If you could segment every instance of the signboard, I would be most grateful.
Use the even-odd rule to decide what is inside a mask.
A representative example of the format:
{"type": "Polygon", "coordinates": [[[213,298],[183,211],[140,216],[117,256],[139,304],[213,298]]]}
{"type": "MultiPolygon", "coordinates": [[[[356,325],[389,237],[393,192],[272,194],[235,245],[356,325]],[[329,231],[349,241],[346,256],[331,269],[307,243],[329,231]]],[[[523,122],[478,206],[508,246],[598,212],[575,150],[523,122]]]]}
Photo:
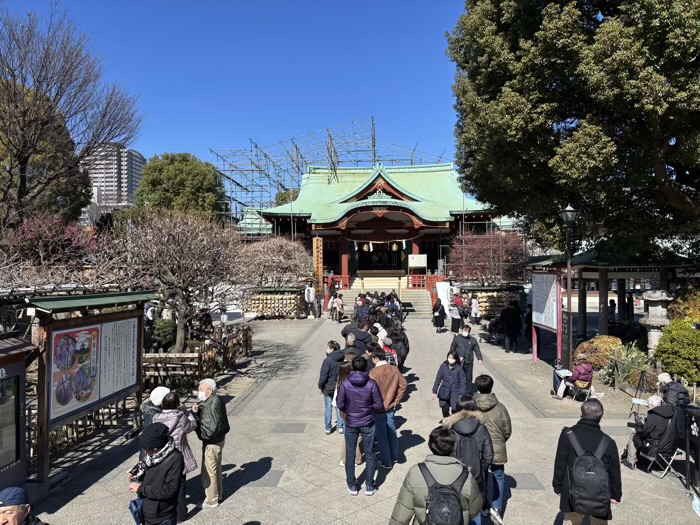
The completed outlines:
{"type": "Polygon", "coordinates": [[[409,268],[427,268],[427,254],[410,254],[408,257],[408,264],[409,268]]]}
{"type": "Polygon", "coordinates": [[[561,343],[561,351],[559,357],[567,367],[571,368],[571,364],[569,359],[573,350],[570,346],[570,332],[572,329],[572,314],[569,312],[562,312],[562,328],[561,332],[562,336],[561,343]]]}
{"type": "Polygon", "coordinates": [[[138,366],[139,358],[138,317],[131,318],[54,331],[51,335],[50,374],[50,419],[51,423],[96,404],[102,400],[139,384],[138,366]]]}
{"type": "Polygon", "coordinates": [[[319,295],[323,293],[323,238],[319,237],[315,237],[312,239],[313,259],[313,268],[314,276],[316,279],[316,291],[319,295]]]}
{"type": "Polygon", "coordinates": [[[557,331],[559,325],[558,321],[560,312],[558,296],[558,281],[556,273],[533,273],[532,278],[532,294],[533,316],[533,324],[553,331],[557,331]]]}

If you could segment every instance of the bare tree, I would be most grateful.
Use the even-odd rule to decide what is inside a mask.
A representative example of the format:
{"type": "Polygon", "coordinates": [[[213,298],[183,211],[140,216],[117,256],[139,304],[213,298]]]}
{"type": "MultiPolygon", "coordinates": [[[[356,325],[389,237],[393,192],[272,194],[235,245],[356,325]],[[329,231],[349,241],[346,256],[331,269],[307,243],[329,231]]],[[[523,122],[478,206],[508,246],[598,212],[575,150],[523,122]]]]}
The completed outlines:
{"type": "Polygon", "coordinates": [[[210,303],[229,304],[233,301],[241,301],[252,265],[246,263],[243,247],[239,236],[233,227],[222,224],[213,219],[186,212],[152,210],[140,213],[127,221],[122,231],[118,235],[127,259],[126,267],[131,279],[144,287],[157,288],[171,305],[177,314],[177,336],[175,351],[182,351],[185,347],[185,329],[187,321],[195,315],[199,307],[208,307],[210,303]]]}
{"type": "Polygon", "coordinates": [[[254,269],[253,284],[258,288],[292,286],[298,285],[302,279],[311,275],[310,253],[298,242],[280,237],[274,237],[269,239],[248,245],[246,250],[248,259],[254,269]]]}
{"type": "Polygon", "coordinates": [[[463,235],[455,236],[448,260],[447,269],[457,278],[481,284],[490,284],[521,280],[524,276],[524,269],[521,265],[526,256],[526,247],[525,240],[520,234],[497,231],[483,233],[481,232],[465,231],[463,235]]]}
{"type": "Polygon", "coordinates": [[[25,18],[12,14],[6,6],[0,14],[0,152],[4,158],[4,173],[0,175],[0,219],[5,226],[18,224],[33,204],[47,198],[58,200],[59,207],[70,205],[71,195],[81,195],[76,191],[54,195],[63,188],[82,187],[86,184],[84,169],[89,166],[90,158],[109,142],[129,143],[137,136],[141,123],[136,99],[117,84],[104,82],[102,61],[88,48],[88,38],[68,18],[53,11],[44,23],[34,13],[25,18]]]}

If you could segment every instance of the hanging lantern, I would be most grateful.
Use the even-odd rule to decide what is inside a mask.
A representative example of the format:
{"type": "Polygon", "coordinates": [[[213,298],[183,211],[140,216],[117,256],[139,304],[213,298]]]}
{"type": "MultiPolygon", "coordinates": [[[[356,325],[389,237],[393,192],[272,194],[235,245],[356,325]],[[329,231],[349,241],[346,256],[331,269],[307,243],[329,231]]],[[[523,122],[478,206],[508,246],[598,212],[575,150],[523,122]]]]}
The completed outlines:
{"type": "Polygon", "coordinates": [[[397,252],[399,249],[399,247],[397,243],[395,242],[391,244],[391,249],[393,252],[397,252]]]}
{"type": "Polygon", "coordinates": [[[402,247],[405,251],[406,247],[406,241],[404,240],[402,240],[402,247]]]}
{"type": "Polygon", "coordinates": [[[366,242],[363,246],[363,251],[368,252],[369,250],[369,246],[366,242]]]}

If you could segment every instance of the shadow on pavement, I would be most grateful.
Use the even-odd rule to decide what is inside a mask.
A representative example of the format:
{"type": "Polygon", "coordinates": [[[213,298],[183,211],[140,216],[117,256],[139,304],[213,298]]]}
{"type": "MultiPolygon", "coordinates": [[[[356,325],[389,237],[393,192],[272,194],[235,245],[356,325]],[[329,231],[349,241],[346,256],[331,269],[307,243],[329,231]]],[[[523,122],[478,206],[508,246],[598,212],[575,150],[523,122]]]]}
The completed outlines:
{"type": "Polygon", "coordinates": [[[406,451],[427,441],[424,438],[410,430],[401,430],[399,438],[399,450],[405,454],[406,451]]]}

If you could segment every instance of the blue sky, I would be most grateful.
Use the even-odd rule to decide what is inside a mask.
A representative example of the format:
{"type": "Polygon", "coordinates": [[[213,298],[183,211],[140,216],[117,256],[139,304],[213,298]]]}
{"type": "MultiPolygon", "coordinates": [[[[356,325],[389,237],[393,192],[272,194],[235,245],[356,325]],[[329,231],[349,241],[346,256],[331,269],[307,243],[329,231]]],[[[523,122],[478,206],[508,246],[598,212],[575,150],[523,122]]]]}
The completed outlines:
{"type": "MultiPolygon", "coordinates": [[[[250,137],[261,146],[372,115],[376,117],[378,139],[433,153],[453,159],[455,114],[451,89],[455,66],[447,59],[445,33],[453,28],[465,4],[457,0],[420,1],[394,0],[297,1],[127,0],[60,0],[58,10],[65,10],[90,37],[91,47],[104,58],[107,79],[116,80],[138,95],[145,119],[142,134],[132,146],[147,157],[164,152],[189,152],[209,161],[209,149],[235,149],[246,147],[250,137]]],[[[19,12],[33,10],[41,14],[49,10],[50,0],[9,0],[10,9],[19,12]]]]}

